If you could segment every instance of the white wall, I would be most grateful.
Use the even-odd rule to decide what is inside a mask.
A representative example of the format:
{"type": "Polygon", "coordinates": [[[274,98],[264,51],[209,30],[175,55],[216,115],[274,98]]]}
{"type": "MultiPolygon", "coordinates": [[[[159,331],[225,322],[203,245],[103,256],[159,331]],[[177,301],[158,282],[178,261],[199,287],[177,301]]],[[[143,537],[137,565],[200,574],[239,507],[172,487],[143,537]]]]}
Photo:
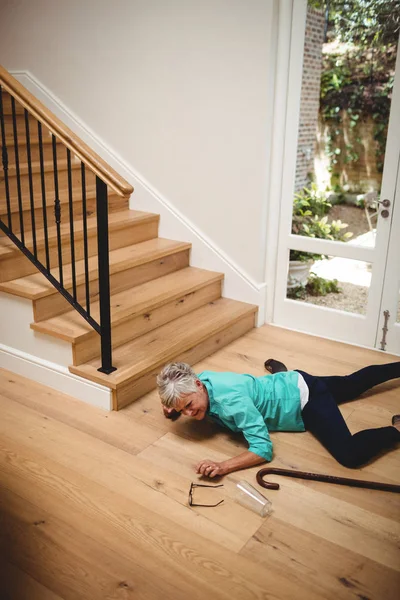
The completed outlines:
{"type": "Polygon", "coordinates": [[[32,301],[0,292],[0,368],[8,370],[48,386],[92,405],[112,411],[112,403],[111,390],[101,385],[91,382],[68,372],[68,367],[72,362],[72,348],[70,343],[41,334],[30,329],[30,324],[33,320],[32,301]]]}
{"type": "Polygon", "coordinates": [[[29,71],[54,94],[118,155],[157,190],[247,277],[258,285],[263,285],[264,275],[269,153],[270,149],[270,121],[274,91],[271,84],[275,49],[273,25],[275,2],[271,0],[66,0],[0,0],[0,61],[7,69],[29,71]]]}

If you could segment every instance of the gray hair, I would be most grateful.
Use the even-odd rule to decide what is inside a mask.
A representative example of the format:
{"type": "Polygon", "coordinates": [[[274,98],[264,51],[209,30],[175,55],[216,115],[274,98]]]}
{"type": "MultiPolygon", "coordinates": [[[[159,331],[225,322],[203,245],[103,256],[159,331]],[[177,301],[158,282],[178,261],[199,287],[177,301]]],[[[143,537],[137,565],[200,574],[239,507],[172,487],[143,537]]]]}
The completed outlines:
{"type": "Polygon", "coordinates": [[[192,368],[187,363],[169,363],[165,366],[157,377],[157,384],[159,394],[162,404],[168,408],[173,408],[179,399],[183,396],[197,391],[196,381],[198,378],[192,368]]]}

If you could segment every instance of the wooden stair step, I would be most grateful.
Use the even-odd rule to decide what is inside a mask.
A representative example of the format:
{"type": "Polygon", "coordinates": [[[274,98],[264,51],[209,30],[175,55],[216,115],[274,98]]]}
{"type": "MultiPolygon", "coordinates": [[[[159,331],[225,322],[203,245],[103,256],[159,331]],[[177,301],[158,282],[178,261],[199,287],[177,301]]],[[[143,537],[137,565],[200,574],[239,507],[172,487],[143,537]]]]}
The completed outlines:
{"type": "MultiPolygon", "coordinates": [[[[40,161],[35,160],[31,162],[31,169],[32,175],[41,173],[41,166],[40,161]]],[[[58,157],[57,160],[57,170],[60,171],[67,170],[68,165],[66,159],[58,157]]],[[[45,173],[52,172],[54,171],[54,165],[53,161],[47,160],[43,162],[43,169],[45,173]]],[[[20,176],[29,175],[29,166],[27,162],[23,162],[25,163],[19,164],[20,176]]],[[[16,165],[9,165],[8,172],[8,177],[15,177],[17,173],[16,172],[16,165]]],[[[71,170],[80,169],[81,163],[75,159],[71,159],[71,170]]],[[[5,178],[2,170],[0,173],[0,182],[3,182],[5,178]]]]}
{"type": "MultiPolygon", "coordinates": [[[[30,155],[31,161],[36,162],[40,161],[41,152],[40,151],[38,134],[34,136],[30,136],[30,150],[28,153],[28,148],[25,137],[20,135],[18,137],[18,154],[19,164],[27,163],[30,155]]],[[[53,161],[53,151],[52,138],[49,132],[46,128],[42,127],[42,155],[44,161],[53,161]]],[[[13,135],[9,133],[6,137],[6,143],[8,158],[8,163],[10,168],[16,164],[16,155],[13,135]]],[[[66,160],[66,148],[61,141],[57,140],[56,141],[57,158],[66,160]]],[[[75,160],[74,155],[72,155],[70,160],[75,160]]],[[[0,150],[2,141],[0,137],[0,150]]]]}
{"type": "MultiPolygon", "coordinates": [[[[18,196],[16,191],[10,185],[10,200],[11,212],[19,212],[18,196]]],[[[82,186],[73,182],[72,194],[73,196],[73,202],[82,201],[82,186]]],[[[63,205],[69,202],[69,190],[67,186],[59,188],[59,199],[61,204],[63,205]]],[[[53,185],[49,190],[46,186],[46,206],[54,206],[55,194],[54,196],[53,185]]],[[[95,198],[96,194],[96,190],[95,185],[86,185],[86,199],[95,198]]],[[[34,193],[34,203],[35,207],[42,207],[42,194],[41,190],[36,190],[34,193]]],[[[30,200],[29,191],[22,196],[22,203],[24,211],[30,210],[30,200]]],[[[6,204],[5,191],[0,194],[4,199],[4,206],[3,210],[6,211],[6,204]]]]}
{"type": "MultiPolygon", "coordinates": [[[[72,192],[73,202],[82,202],[82,185],[73,185],[72,192]]],[[[69,201],[69,191],[67,187],[63,189],[59,189],[59,198],[61,205],[67,204],[69,201]]],[[[94,185],[86,186],[86,198],[87,202],[96,198],[96,189],[94,185]]],[[[18,195],[10,195],[10,200],[12,212],[15,211],[19,212],[18,203],[18,195]]],[[[54,193],[46,193],[46,206],[50,207],[54,209],[54,193]]],[[[42,198],[41,193],[35,194],[34,203],[35,207],[41,209],[42,205],[42,198]]],[[[24,201],[23,206],[26,212],[30,212],[29,195],[24,201]]],[[[6,208],[5,193],[1,195],[4,197],[4,204],[2,207],[3,214],[6,214],[6,208]]],[[[109,194],[109,197],[117,197],[113,194],[109,194]]],[[[124,198],[117,196],[122,202],[124,198]]],[[[63,205],[61,210],[65,210],[63,205]]]]}
{"type": "MultiPolygon", "coordinates": [[[[10,185],[10,200],[11,212],[19,212],[18,195],[17,187],[10,185]]],[[[73,180],[72,195],[72,202],[82,201],[82,184],[78,184],[73,180]]],[[[69,190],[67,185],[63,185],[58,188],[58,198],[61,204],[66,204],[69,200],[69,190]]],[[[22,206],[24,211],[30,210],[30,193],[29,189],[24,191],[24,193],[21,188],[21,196],[22,206]]],[[[46,206],[54,206],[54,195],[53,183],[51,186],[46,186],[46,206]]],[[[36,189],[34,192],[34,206],[37,208],[42,206],[42,190],[36,189]]],[[[92,198],[96,198],[96,186],[94,185],[86,185],[86,199],[92,198]]],[[[4,199],[4,211],[7,211],[6,202],[6,195],[4,190],[1,194],[4,199]]]]}
{"type": "MultiPolygon", "coordinates": [[[[47,145],[52,144],[52,137],[49,131],[42,127],[42,144],[47,145]]],[[[15,144],[14,139],[14,133],[6,132],[5,140],[7,149],[9,148],[13,148],[15,144]]],[[[36,130],[31,132],[30,137],[30,145],[39,145],[39,140],[38,131],[36,130]]],[[[17,138],[18,142],[18,146],[27,146],[27,141],[25,135],[21,135],[19,131],[17,138]]]]}
{"type": "MultiPolygon", "coordinates": [[[[69,174],[66,168],[57,172],[58,197],[67,200],[69,191],[69,174]]],[[[31,190],[30,186],[29,175],[25,174],[20,177],[19,181],[21,193],[21,201],[24,211],[30,207],[30,196],[31,190]]],[[[54,175],[54,169],[44,173],[45,189],[47,202],[53,202],[56,197],[54,175]]],[[[8,180],[11,211],[19,211],[18,192],[18,182],[16,177],[10,177],[8,180]]],[[[39,171],[32,175],[32,190],[35,205],[42,203],[42,177],[39,171]]],[[[71,178],[72,188],[78,191],[80,197],[82,197],[82,178],[79,164],[74,163],[74,167],[71,171],[71,178]]],[[[87,170],[85,176],[85,189],[95,190],[96,182],[95,175],[91,171],[87,170]]],[[[5,181],[0,182],[0,196],[5,198],[5,181]]]]}
{"type": "MultiPolygon", "coordinates": [[[[16,112],[16,120],[15,118],[17,133],[18,141],[23,139],[26,143],[26,136],[25,113],[21,114],[16,112]]],[[[6,137],[9,137],[13,140],[14,127],[12,114],[4,114],[4,129],[6,137]]],[[[28,113],[29,119],[29,136],[31,139],[34,134],[38,138],[38,122],[36,118],[28,113]]],[[[47,135],[49,131],[46,127],[42,125],[42,136],[47,135]]],[[[0,127],[0,141],[2,140],[1,133],[1,124],[0,127]]],[[[10,108],[11,111],[11,105],[10,108]]]]}
{"type": "MultiPolygon", "coordinates": [[[[145,283],[134,288],[130,288],[111,297],[112,325],[112,344],[115,348],[166,323],[202,306],[208,302],[217,300],[221,295],[221,285],[224,274],[188,267],[145,283]]],[[[37,323],[31,323],[31,329],[73,343],[73,364],[78,365],[100,356],[100,338],[90,325],[75,311],[70,311],[59,316],[37,323]]],[[[97,302],[91,306],[91,316],[99,323],[99,303],[97,302]]]]}
{"type": "MultiPolygon", "coordinates": [[[[115,294],[111,296],[111,304],[112,326],[124,322],[130,317],[152,311],[166,302],[180,298],[184,294],[192,292],[206,284],[224,279],[222,274],[191,267],[187,267],[178,271],[115,294]]],[[[75,309],[63,314],[38,323],[32,323],[30,328],[75,344],[95,331],[75,309]]],[[[91,316],[98,322],[100,317],[99,302],[91,304],[91,316]]]]}
{"type": "MultiPolygon", "coordinates": [[[[25,113],[24,108],[20,105],[18,103],[16,99],[15,104],[16,108],[18,107],[17,106],[21,106],[22,110],[22,114],[16,111],[16,119],[17,123],[25,123],[25,113]]],[[[12,125],[12,114],[5,113],[3,109],[4,117],[5,127],[7,128],[11,123],[12,125]]],[[[37,123],[37,119],[32,115],[31,115],[28,110],[28,114],[30,123],[29,123],[31,128],[33,122],[33,124],[37,123]]],[[[10,112],[12,112],[11,109],[11,99],[10,102],[10,112]]],[[[3,107],[4,109],[4,97],[3,99],[3,107]]]]}
{"type": "MultiPolygon", "coordinates": [[[[110,275],[123,272],[130,268],[146,265],[150,262],[159,259],[163,259],[168,256],[180,252],[190,250],[191,244],[160,238],[155,238],[150,240],[114,250],[109,252],[110,275]]],[[[0,291],[35,300],[50,296],[58,295],[57,291],[47,279],[39,272],[32,275],[0,283],[0,291]]],[[[77,285],[84,283],[85,279],[84,260],[76,261],[76,277],[77,285]]],[[[89,278],[91,282],[97,279],[97,256],[89,257],[89,278]]],[[[64,270],[64,286],[69,290],[72,286],[72,272],[70,264],[66,264],[64,270]]],[[[58,278],[58,268],[51,271],[58,278]]],[[[124,289],[133,283],[129,283],[124,289]]]]}
{"type": "MultiPolygon", "coordinates": [[[[121,211],[110,213],[108,219],[110,235],[114,231],[120,231],[128,227],[142,223],[155,221],[158,222],[159,217],[155,214],[126,209],[121,211]]],[[[7,236],[0,238],[0,261],[15,255],[20,255],[20,251],[7,236]]],[[[70,241],[70,225],[69,220],[61,224],[60,229],[61,243],[64,244],[70,241]]],[[[58,242],[56,225],[52,225],[47,228],[49,247],[56,247],[58,242]]],[[[74,235],[75,243],[79,240],[83,239],[83,220],[74,221],[74,235]]],[[[97,233],[97,217],[95,215],[86,218],[88,235],[89,237],[93,231],[97,233]]],[[[44,229],[36,230],[36,242],[38,251],[45,248],[45,233],[44,229]]],[[[31,249],[33,248],[33,239],[32,232],[30,231],[25,234],[25,246],[31,249]]]]}
{"type": "MultiPolygon", "coordinates": [[[[156,237],[158,233],[158,216],[147,214],[144,218],[138,217],[130,209],[109,214],[109,249],[113,250],[139,243],[156,237]]],[[[0,282],[5,282],[15,278],[22,277],[35,273],[37,269],[31,261],[26,258],[8,238],[4,236],[0,242],[0,282]]],[[[59,277],[58,270],[59,259],[56,227],[54,226],[49,229],[49,252],[51,269],[57,278],[59,277]]],[[[89,258],[97,256],[98,251],[97,228],[96,216],[88,218],[87,242],[89,258]]],[[[74,241],[75,263],[84,259],[84,245],[83,222],[75,220],[74,241]]],[[[69,223],[64,223],[61,235],[62,242],[61,247],[63,266],[63,273],[71,261],[71,247],[69,227],[69,223]]],[[[37,258],[42,265],[46,265],[46,254],[43,230],[37,240],[37,258]]],[[[26,233],[25,245],[33,254],[33,244],[30,231],[26,233]]]]}
{"type": "MultiPolygon", "coordinates": [[[[6,91],[4,87],[2,87],[2,92],[3,114],[6,115],[11,115],[12,113],[11,102],[11,95],[6,91]]],[[[23,115],[24,113],[24,109],[22,105],[20,105],[16,100],[15,103],[16,115],[23,115]]]]}
{"type": "MultiPolygon", "coordinates": [[[[109,194],[108,201],[109,214],[122,210],[127,210],[129,207],[129,199],[120,197],[116,194],[109,194]]],[[[83,208],[81,194],[81,189],[75,189],[73,192],[73,209],[74,219],[81,219],[83,214],[83,208]]],[[[86,202],[86,214],[88,218],[96,212],[96,192],[93,187],[87,195],[86,202]]],[[[35,224],[37,229],[43,228],[44,224],[43,213],[43,209],[41,199],[36,198],[34,215],[35,219],[35,224]]],[[[54,200],[50,203],[51,198],[48,198],[46,208],[47,225],[54,223],[54,200]]],[[[20,230],[19,212],[11,212],[12,224],[12,229],[17,235],[20,230]]],[[[23,211],[24,227],[26,232],[31,230],[31,209],[23,211]]],[[[3,202],[0,211],[0,219],[8,226],[8,216],[5,202],[3,202]]],[[[65,206],[66,198],[64,198],[64,202],[61,202],[62,215],[66,214],[69,219],[69,206],[65,206]]]]}
{"type": "MultiPolygon", "coordinates": [[[[237,337],[254,326],[254,318],[258,307],[237,301],[221,298],[152,331],[116,349],[113,353],[113,365],[118,369],[109,375],[105,375],[97,370],[100,365],[98,359],[79,366],[70,366],[70,372],[108,387],[116,392],[115,397],[114,408],[120,408],[151,389],[155,387],[155,376],[163,365],[171,361],[191,358],[190,362],[194,362],[194,357],[204,356],[210,353],[207,341],[219,336],[223,344],[233,340],[229,335],[223,340],[223,331],[233,332],[235,323],[245,322],[245,329],[240,329],[235,333],[237,337]],[[147,381],[134,392],[135,383],[143,378],[147,381]],[[123,395],[118,399],[118,389],[123,395]]],[[[214,343],[218,346],[218,339],[213,339],[214,343]]]]}

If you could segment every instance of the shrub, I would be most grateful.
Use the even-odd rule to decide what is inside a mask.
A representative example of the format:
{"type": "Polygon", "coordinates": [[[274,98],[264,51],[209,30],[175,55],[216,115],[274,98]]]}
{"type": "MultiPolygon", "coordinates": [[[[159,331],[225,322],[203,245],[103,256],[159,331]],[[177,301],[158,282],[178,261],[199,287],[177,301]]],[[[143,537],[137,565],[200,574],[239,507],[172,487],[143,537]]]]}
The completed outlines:
{"type": "Polygon", "coordinates": [[[311,273],[306,285],[290,289],[287,293],[287,297],[293,299],[304,299],[307,295],[316,296],[325,296],[330,293],[340,293],[343,291],[339,288],[337,279],[329,280],[318,276],[314,273],[311,273]]]}
{"type": "MultiPolygon", "coordinates": [[[[347,241],[353,234],[343,230],[349,226],[339,220],[329,222],[327,214],[332,206],[327,199],[327,195],[325,191],[319,190],[316,184],[313,182],[309,188],[303,188],[303,190],[295,195],[293,205],[292,233],[299,235],[315,238],[340,241],[347,241]]],[[[306,262],[309,260],[318,260],[324,258],[324,255],[311,253],[295,250],[290,250],[290,260],[295,260],[306,262]]]]}

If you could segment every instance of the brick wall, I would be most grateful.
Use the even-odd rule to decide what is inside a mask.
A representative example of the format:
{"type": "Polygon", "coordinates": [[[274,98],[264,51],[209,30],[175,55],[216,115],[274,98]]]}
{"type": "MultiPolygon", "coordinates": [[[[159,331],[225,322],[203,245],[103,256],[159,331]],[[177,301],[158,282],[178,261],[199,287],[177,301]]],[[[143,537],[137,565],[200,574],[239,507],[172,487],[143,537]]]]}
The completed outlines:
{"type": "Polygon", "coordinates": [[[351,127],[350,121],[347,112],[343,111],[341,115],[342,121],[339,128],[335,122],[331,123],[319,119],[319,132],[316,153],[316,158],[322,163],[329,164],[325,149],[328,144],[328,137],[332,130],[339,130],[340,134],[335,139],[335,146],[341,150],[340,154],[335,157],[336,163],[329,175],[331,184],[338,184],[341,188],[350,193],[360,194],[361,193],[380,190],[382,178],[382,173],[377,170],[377,155],[378,145],[374,138],[374,122],[372,117],[360,119],[355,127],[351,127]],[[359,157],[355,162],[351,162],[348,150],[349,146],[359,157]]]}
{"type": "Polygon", "coordinates": [[[302,82],[299,132],[296,167],[295,190],[296,192],[309,183],[308,174],[313,172],[314,156],[316,145],[316,138],[318,122],[321,71],[322,63],[322,46],[324,39],[324,12],[308,7],[307,13],[302,82]]]}

